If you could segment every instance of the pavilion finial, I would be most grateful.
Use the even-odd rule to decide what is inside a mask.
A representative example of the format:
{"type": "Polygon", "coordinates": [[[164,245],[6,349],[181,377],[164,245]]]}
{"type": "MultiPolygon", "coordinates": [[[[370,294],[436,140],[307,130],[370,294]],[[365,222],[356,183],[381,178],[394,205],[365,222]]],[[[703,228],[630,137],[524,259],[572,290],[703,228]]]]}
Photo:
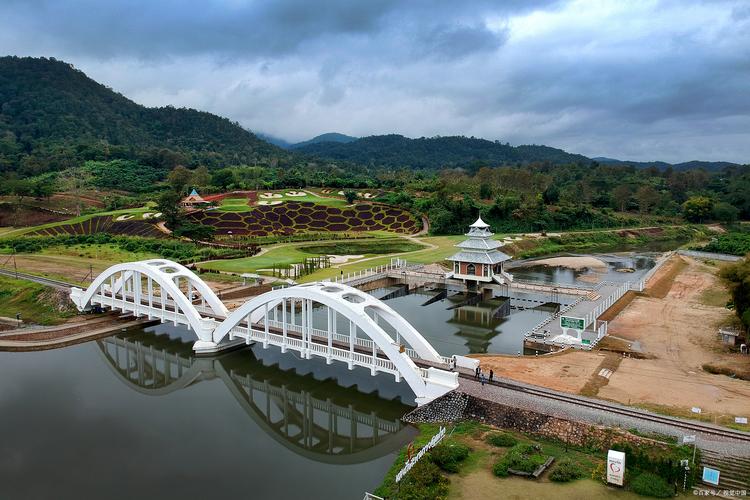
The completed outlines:
{"type": "Polygon", "coordinates": [[[478,219],[469,227],[476,228],[489,228],[490,226],[481,219],[481,215],[478,215],[478,219]]]}

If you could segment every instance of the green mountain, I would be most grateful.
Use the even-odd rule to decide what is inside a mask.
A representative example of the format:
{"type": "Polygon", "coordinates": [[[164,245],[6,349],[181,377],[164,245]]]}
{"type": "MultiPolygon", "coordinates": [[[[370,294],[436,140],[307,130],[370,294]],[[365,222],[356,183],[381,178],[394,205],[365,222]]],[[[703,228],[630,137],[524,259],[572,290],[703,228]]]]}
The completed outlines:
{"type": "Polygon", "coordinates": [[[177,164],[216,167],[276,158],[288,153],[262,140],[228,119],[192,109],[168,107],[150,108],[138,104],[89,78],[71,65],[51,58],[1,57],[0,62],[0,172],[16,171],[25,176],[63,169],[86,160],[102,160],[114,158],[137,159],[148,166],[171,167],[177,164]]]}
{"type": "Polygon", "coordinates": [[[605,157],[595,157],[594,160],[602,164],[615,165],[621,165],[632,166],[638,168],[656,168],[660,170],[665,170],[671,167],[675,171],[704,170],[710,172],[719,172],[729,168],[743,167],[742,165],[734,163],[721,161],[700,161],[696,160],[673,164],[660,161],[652,161],[648,162],[621,160],[605,157]]]}
{"type": "Polygon", "coordinates": [[[435,169],[445,167],[469,167],[538,162],[549,162],[557,164],[581,162],[589,163],[591,160],[585,156],[568,153],[562,150],[545,146],[527,145],[515,147],[495,141],[459,136],[454,136],[411,139],[397,134],[365,137],[348,143],[320,142],[296,148],[295,151],[324,159],[348,161],[365,165],[399,168],[435,169]]]}
{"type": "Polygon", "coordinates": [[[330,133],[325,133],[308,140],[297,143],[290,146],[293,149],[304,147],[310,145],[324,142],[339,143],[349,143],[357,140],[359,138],[339,133],[332,132],[330,133]]]}

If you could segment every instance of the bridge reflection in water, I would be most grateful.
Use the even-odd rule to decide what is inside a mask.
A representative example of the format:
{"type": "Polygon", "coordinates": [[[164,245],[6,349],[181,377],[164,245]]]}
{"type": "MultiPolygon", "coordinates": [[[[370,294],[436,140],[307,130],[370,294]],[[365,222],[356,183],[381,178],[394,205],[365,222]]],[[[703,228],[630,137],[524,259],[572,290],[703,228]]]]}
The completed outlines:
{"type": "Polygon", "coordinates": [[[315,376],[298,374],[294,368],[284,370],[268,359],[274,351],[260,349],[253,355],[246,349],[209,358],[193,356],[192,343],[168,335],[139,331],[132,333],[123,333],[96,342],[101,353],[118,378],[133,390],[146,395],[162,396],[188,388],[203,381],[221,379],[247,415],[275,440],[297,454],[319,462],[338,464],[364,463],[398,451],[415,433],[414,429],[402,423],[400,418],[408,407],[397,401],[381,399],[374,395],[364,394],[354,387],[344,388],[329,376],[324,380],[316,380],[315,376]]]}

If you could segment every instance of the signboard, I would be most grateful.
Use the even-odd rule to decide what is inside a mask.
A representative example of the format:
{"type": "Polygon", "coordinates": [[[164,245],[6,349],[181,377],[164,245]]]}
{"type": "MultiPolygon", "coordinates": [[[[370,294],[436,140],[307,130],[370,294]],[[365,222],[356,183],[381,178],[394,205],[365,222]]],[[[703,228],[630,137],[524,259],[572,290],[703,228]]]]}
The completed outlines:
{"type": "Polygon", "coordinates": [[[560,324],[561,328],[570,328],[578,330],[585,330],[585,319],[581,318],[577,318],[564,316],[560,316],[560,324]]]}
{"type": "Polygon", "coordinates": [[[687,435],[683,436],[683,444],[694,443],[695,443],[696,440],[696,436],[694,435],[687,435]]]}
{"type": "Polygon", "coordinates": [[[587,339],[582,339],[581,342],[584,345],[589,345],[591,344],[591,340],[587,339]]]}
{"type": "Polygon", "coordinates": [[[707,467],[704,466],[702,476],[702,482],[716,486],[720,485],[719,484],[720,472],[721,471],[707,467]]]}
{"type": "Polygon", "coordinates": [[[747,424],[748,422],[748,418],[746,417],[735,417],[735,423],[740,424],[747,424]]]}
{"type": "Polygon", "coordinates": [[[614,484],[619,486],[623,486],[625,466],[625,453],[609,449],[607,459],[607,482],[610,484],[614,484]]]}
{"type": "Polygon", "coordinates": [[[410,458],[396,476],[396,482],[398,483],[422,457],[425,453],[438,444],[442,440],[446,432],[446,427],[441,427],[438,433],[434,435],[432,439],[423,447],[419,451],[415,456],[410,458]]]}

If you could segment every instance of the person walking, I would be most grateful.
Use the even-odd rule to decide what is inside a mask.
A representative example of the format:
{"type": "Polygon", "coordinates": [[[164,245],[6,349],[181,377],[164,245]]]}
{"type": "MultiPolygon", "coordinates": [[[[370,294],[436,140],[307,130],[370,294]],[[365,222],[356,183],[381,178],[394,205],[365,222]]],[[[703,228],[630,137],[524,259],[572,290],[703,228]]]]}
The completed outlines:
{"type": "Polygon", "coordinates": [[[489,374],[489,382],[492,383],[493,381],[493,379],[494,373],[492,369],[490,369],[489,374]]]}
{"type": "Polygon", "coordinates": [[[477,379],[478,380],[480,376],[481,370],[479,366],[477,366],[477,368],[475,370],[475,379],[477,379]]]}
{"type": "Polygon", "coordinates": [[[486,381],[486,378],[484,374],[482,373],[480,373],[480,381],[482,386],[484,386],[486,381]]]}

